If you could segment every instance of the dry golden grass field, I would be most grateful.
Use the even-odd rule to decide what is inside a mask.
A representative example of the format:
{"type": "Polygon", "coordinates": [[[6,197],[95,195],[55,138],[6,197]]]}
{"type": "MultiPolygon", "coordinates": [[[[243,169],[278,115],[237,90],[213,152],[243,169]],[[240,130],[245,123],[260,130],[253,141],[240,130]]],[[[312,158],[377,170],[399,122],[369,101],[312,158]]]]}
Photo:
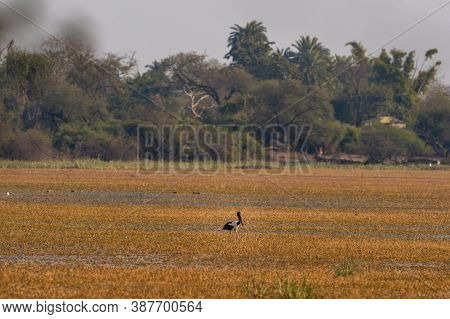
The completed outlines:
{"type": "Polygon", "coordinates": [[[155,173],[145,172],[138,175],[130,171],[66,169],[0,169],[0,298],[311,298],[450,298],[450,170],[417,170],[395,169],[384,170],[313,168],[310,175],[258,174],[248,171],[243,174],[155,173]],[[242,211],[244,226],[236,234],[220,230],[223,224],[234,217],[237,210],[242,211]]]}

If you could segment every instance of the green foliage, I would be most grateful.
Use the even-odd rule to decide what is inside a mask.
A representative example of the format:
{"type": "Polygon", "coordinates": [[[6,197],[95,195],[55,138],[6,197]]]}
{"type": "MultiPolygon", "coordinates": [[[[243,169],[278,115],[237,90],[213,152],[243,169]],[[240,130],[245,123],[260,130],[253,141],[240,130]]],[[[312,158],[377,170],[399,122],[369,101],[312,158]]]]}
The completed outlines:
{"type": "Polygon", "coordinates": [[[233,64],[238,65],[243,67],[256,77],[263,78],[267,78],[265,74],[266,72],[265,67],[267,66],[270,59],[271,47],[272,42],[268,40],[266,27],[261,22],[255,21],[251,21],[244,26],[234,25],[231,29],[232,31],[228,39],[229,52],[225,56],[225,58],[233,60],[233,64]]]}
{"type": "Polygon", "coordinates": [[[95,124],[97,122],[105,121],[111,117],[107,109],[107,104],[104,97],[100,96],[93,96],[89,95],[79,87],[72,84],[65,83],[60,85],[56,85],[50,90],[46,94],[43,98],[42,115],[42,124],[46,127],[53,131],[58,131],[59,126],[65,123],[73,123],[78,122],[95,124]]]}
{"type": "Polygon", "coordinates": [[[322,45],[316,37],[303,36],[293,44],[295,50],[291,59],[299,68],[304,85],[318,85],[325,81],[329,77],[330,59],[330,51],[322,45]]]}
{"type": "Polygon", "coordinates": [[[55,135],[54,142],[56,149],[62,152],[72,155],[73,157],[90,158],[95,158],[103,160],[110,160],[114,159],[125,160],[133,159],[135,155],[134,139],[125,136],[122,127],[117,127],[116,123],[105,122],[93,127],[85,124],[80,124],[74,123],[62,125],[59,130],[55,135]]]}
{"type": "Polygon", "coordinates": [[[377,163],[387,160],[397,161],[410,156],[428,155],[431,153],[430,148],[426,145],[424,141],[419,138],[411,131],[404,129],[373,123],[362,128],[361,133],[361,140],[360,145],[355,148],[359,148],[359,152],[369,156],[369,161],[377,163]]]}
{"type": "Polygon", "coordinates": [[[322,153],[327,154],[333,154],[339,151],[341,145],[346,133],[344,125],[336,121],[330,120],[323,120],[319,121],[315,121],[312,129],[312,133],[309,140],[310,151],[316,154],[322,153]]]}
{"type": "Polygon", "coordinates": [[[34,129],[30,129],[26,131],[21,131],[16,133],[10,132],[7,134],[2,133],[0,140],[0,157],[15,160],[40,160],[53,157],[53,150],[49,136],[38,130],[34,129]]]}
{"type": "Polygon", "coordinates": [[[450,93],[443,88],[437,86],[424,101],[419,106],[417,120],[414,126],[414,130],[435,150],[435,152],[441,156],[447,156],[450,148],[450,93]]]}
{"type": "Polygon", "coordinates": [[[246,284],[244,287],[246,295],[248,298],[259,299],[263,299],[270,298],[271,289],[267,283],[263,282],[255,281],[256,280],[246,284]]]}
{"type": "Polygon", "coordinates": [[[321,90],[317,90],[310,92],[299,80],[266,80],[260,82],[256,85],[251,93],[252,98],[250,106],[252,111],[252,123],[262,124],[266,125],[271,124],[278,124],[283,125],[308,123],[309,124],[322,120],[333,119],[333,114],[332,109],[325,92],[321,90]]]}
{"type": "Polygon", "coordinates": [[[280,280],[279,285],[279,297],[282,299],[313,299],[315,295],[313,286],[305,280],[303,280],[300,286],[294,281],[288,279],[280,280]]]}
{"type": "Polygon", "coordinates": [[[351,260],[346,260],[339,264],[335,270],[335,276],[338,277],[344,277],[354,275],[358,270],[358,265],[355,261],[351,260]]]}
{"type": "MultiPolygon", "coordinates": [[[[273,49],[273,43],[268,39],[266,27],[260,22],[252,21],[242,26],[234,24],[228,39],[228,52],[224,57],[232,61],[230,66],[194,52],[180,53],[152,63],[144,72],[137,72],[135,58],[111,54],[99,55],[91,48],[78,43],[65,43],[53,40],[45,42],[40,50],[30,51],[16,48],[12,41],[0,55],[0,157],[15,159],[37,159],[58,157],[95,158],[106,160],[133,158],[137,124],[168,125],[239,125],[254,126],[253,135],[263,139],[260,144],[255,138],[241,140],[234,128],[227,129],[226,135],[240,142],[233,146],[217,141],[212,157],[235,161],[237,154],[254,152],[254,157],[264,157],[264,148],[279,142],[293,146],[296,141],[290,135],[280,142],[271,136],[272,128],[293,125],[313,129],[307,145],[308,152],[315,154],[358,153],[368,155],[373,162],[424,154],[433,154],[421,139],[431,146],[438,156],[447,156],[449,146],[449,106],[447,93],[438,93],[432,85],[441,61],[434,61],[437,49],[427,50],[420,66],[416,64],[415,53],[395,49],[388,51],[384,50],[377,56],[368,56],[365,48],[360,42],[349,42],[350,54],[346,56],[334,56],[316,37],[302,36],[289,48],[273,49]],[[395,117],[414,130],[400,129],[374,124],[381,115],[395,117]],[[256,136],[264,129],[268,130],[264,136],[256,136]]],[[[179,141],[170,146],[180,154],[189,148],[186,142],[179,141]]],[[[183,155],[187,160],[196,160],[191,151],[183,155]]]]}
{"type": "Polygon", "coordinates": [[[420,70],[415,64],[415,51],[405,52],[396,48],[388,52],[383,49],[379,56],[370,58],[366,56],[366,51],[361,43],[350,42],[353,64],[349,64],[348,60],[340,58],[335,60],[335,67],[339,76],[338,88],[332,102],[338,119],[344,122],[357,126],[362,126],[366,121],[381,115],[388,115],[393,116],[408,123],[413,123],[420,93],[425,93],[435,77],[439,65],[439,61],[427,69],[424,69],[425,64],[437,51],[431,50],[435,53],[426,56],[420,70]]]}
{"type": "Polygon", "coordinates": [[[362,44],[363,43],[353,41],[351,42],[346,43],[346,46],[350,46],[351,47],[351,51],[352,57],[355,61],[357,61],[361,62],[366,59],[366,50],[362,44]]]}
{"type": "Polygon", "coordinates": [[[295,281],[289,278],[285,279],[280,279],[277,286],[269,283],[254,280],[244,285],[244,289],[246,294],[248,298],[263,299],[271,298],[274,299],[276,298],[281,299],[312,299],[316,297],[313,285],[309,283],[305,280],[302,281],[300,285],[295,281]]]}
{"type": "Polygon", "coordinates": [[[347,125],[348,126],[344,126],[344,135],[341,141],[340,142],[340,147],[344,152],[351,153],[355,153],[357,152],[357,148],[361,141],[361,129],[353,126],[347,125]]]}

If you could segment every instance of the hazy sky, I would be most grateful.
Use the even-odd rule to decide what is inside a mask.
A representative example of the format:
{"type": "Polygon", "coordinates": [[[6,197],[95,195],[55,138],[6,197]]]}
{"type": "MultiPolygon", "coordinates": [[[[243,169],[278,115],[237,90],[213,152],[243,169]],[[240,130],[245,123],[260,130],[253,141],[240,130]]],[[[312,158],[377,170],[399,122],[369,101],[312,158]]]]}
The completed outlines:
{"type": "MultiPolygon", "coordinates": [[[[301,35],[317,36],[322,43],[336,53],[348,53],[349,49],[344,46],[346,42],[354,40],[362,41],[369,51],[378,47],[448,0],[315,0],[269,0],[216,0],[132,0],[122,1],[100,0],[52,0],[47,2],[47,14],[35,17],[44,26],[53,32],[58,24],[65,22],[74,23],[87,28],[94,37],[100,52],[109,51],[117,53],[128,53],[134,51],[141,67],[163,57],[183,51],[195,51],[207,54],[222,61],[226,50],[226,40],[232,24],[244,24],[252,19],[262,21],[267,28],[270,40],[276,42],[277,47],[288,47],[301,35]]],[[[438,58],[443,61],[439,78],[450,84],[450,4],[442,10],[388,46],[409,50],[415,50],[421,55],[427,49],[435,47],[439,49],[438,58]]],[[[14,0],[1,0],[13,4],[14,0]]]]}

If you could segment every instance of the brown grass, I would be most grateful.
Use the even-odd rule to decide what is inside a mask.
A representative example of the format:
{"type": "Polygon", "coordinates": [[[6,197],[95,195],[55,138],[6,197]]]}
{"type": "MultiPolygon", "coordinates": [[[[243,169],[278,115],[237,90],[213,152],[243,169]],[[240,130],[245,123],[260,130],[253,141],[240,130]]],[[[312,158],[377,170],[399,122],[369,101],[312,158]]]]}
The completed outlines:
{"type": "Polygon", "coordinates": [[[255,283],[269,287],[266,297],[277,297],[275,290],[280,281],[291,280],[300,286],[305,279],[312,287],[317,298],[449,298],[450,275],[449,214],[450,171],[395,171],[317,169],[311,176],[217,174],[213,175],[189,174],[144,174],[137,176],[131,172],[67,170],[0,170],[0,298],[239,298],[252,297],[248,284],[255,283]],[[180,196],[165,204],[134,205],[126,202],[113,205],[107,202],[89,203],[64,203],[71,192],[104,191],[162,193],[175,193],[180,196]],[[194,192],[219,197],[234,196],[230,205],[189,206],[185,198],[194,192]],[[243,211],[245,225],[240,232],[229,234],[220,231],[222,224],[233,216],[236,209],[243,211]],[[245,197],[268,198],[267,207],[245,206],[245,197]],[[304,207],[290,208],[269,202],[272,197],[288,202],[306,202],[304,207]],[[21,200],[21,193],[41,194],[47,201],[21,200]],[[336,276],[337,270],[348,263],[356,268],[344,276],[336,276]],[[336,205],[308,205],[311,201],[315,203],[331,201],[336,205]],[[13,196],[5,197],[6,190],[13,191],[13,196]]]}

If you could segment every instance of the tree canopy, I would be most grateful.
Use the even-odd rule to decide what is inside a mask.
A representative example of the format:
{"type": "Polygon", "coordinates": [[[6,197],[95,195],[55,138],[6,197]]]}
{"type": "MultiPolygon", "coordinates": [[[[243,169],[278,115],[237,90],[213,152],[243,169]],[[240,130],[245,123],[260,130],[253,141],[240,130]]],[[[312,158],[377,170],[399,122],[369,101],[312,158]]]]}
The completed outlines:
{"type": "Polygon", "coordinates": [[[262,22],[252,21],[243,26],[233,25],[227,42],[228,50],[223,63],[194,52],[180,53],[151,63],[142,71],[137,70],[135,58],[112,54],[98,55],[88,46],[78,43],[50,40],[34,51],[21,48],[12,42],[0,43],[0,158],[33,159],[61,157],[92,157],[106,159],[133,159],[136,129],[137,125],[144,123],[160,126],[167,124],[245,125],[261,127],[299,125],[307,125],[313,128],[306,150],[311,154],[357,153],[368,156],[373,162],[404,156],[428,155],[447,156],[449,147],[450,99],[449,90],[434,80],[441,62],[435,59],[438,53],[437,49],[429,49],[423,57],[417,57],[416,52],[397,49],[383,49],[377,54],[369,55],[361,42],[351,41],[346,44],[349,49],[349,55],[335,55],[315,36],[300,35],[289,48],[276,48],[262,22]],[[382,123],[381,118],[390,118],[390,123],[382,123]]]}

